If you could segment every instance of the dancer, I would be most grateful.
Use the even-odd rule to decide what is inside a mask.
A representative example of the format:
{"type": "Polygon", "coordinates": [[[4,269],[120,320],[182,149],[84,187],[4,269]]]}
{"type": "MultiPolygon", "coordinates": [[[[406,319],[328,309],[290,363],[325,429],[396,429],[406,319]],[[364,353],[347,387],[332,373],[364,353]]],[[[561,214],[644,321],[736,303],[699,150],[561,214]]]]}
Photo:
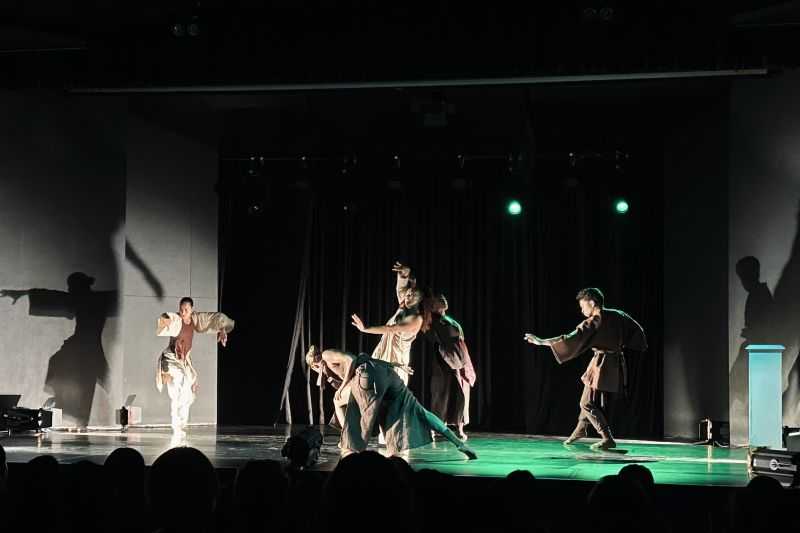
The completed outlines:
{"type": "Polygon", "coordinates": [[[411,346],[417,335],[422,324],[422,319],[418,308],[422,298],[422,293],[416,286],[415,280],[410,277],[411,269],[396,261],[391,271],[397,272],[396,292],[399,308],[384,326],[364,327],[362,322],[357,316],[353,315],[354,326],[361,323],[360,332],[381,335],[381,339],[373,352],[372,357],[391,363],[398,363],[395,369],[405,385],[408,384],[409,373],[400,369],[409,365],[411,346]]]}
{"type": "Polygon", "coordinates": [[[398,365],[379,360],[364,354],[358,356],[337,350],[326,350],[320,354],[314,346],[310,346],[306,355],[306,360],[311,368],[322,375],[333,373],[342,381],[333,399],[343,429],[340,444],[343,456],[365,450],[374,425],[378,425],[384,433],[388,452],[393,455],[406,450],[423,446],[432,442],[430,431],[435,430],[455,445],[458,450],[470,459],[476,459],[477,455],[470,449],[436,416],[422,407],[395,371],[398,365]]]}
{"type": "Polygon", "coordinates": [[[194,312],[192,298],[185,297],[180,300],[178,313],[164,313],[158,318],[157,335],[170,337],[169,343],[159,357],[156,374],[156,386],[160,393],[166,383],[171,405],[171,424],[174,433],[183,433],[188,423],[190,405],[195,401],[198,386],[197,373],[192,364],[191,352],[194,333],[216,333],[218,342],[225,347],[228,335],[234,328],[234,321],[221,312],[194,312]]]}
{"type": "Polygon", "coordinates": [[[459,437],[463,440],[468,439],[463,427],[469,424],[470,392],[476,381],[476,374],[464,338],[463,330],[459,323],[446,314],[448,309],[448,302],[443,294],[429,295],[423,302],[423,324],[421,329],[427,339],[436,344],[440,357],[434,358],[431,375],[431,410],[447,424],[457,426],[459,437]]]}
{"type": "Polygon", "coordinates": [[[547,339],[543,339],[529,333],[525,335],[525,340],[533,344],[550,347],[559,365],[575,358],[590,348],[595,353],[581,379],[584,385],[580,401],[580,412],[576,428],[563,444],[569,444],[587,435],[588,423],[592,425],[601,437],[600,441],[590,446],[597,451],[616,447],[604,409],[606,402],[606,394],[619,392],[620,388],[627,389],[627,371],[623,349],[645,350],[647,345],[643,329],[635,320],[622,311],[604,307],[604,296],[598,288],[585,288],[578,293],[577,298],[582,314],[587,318],[571,333],[547,339]]]}

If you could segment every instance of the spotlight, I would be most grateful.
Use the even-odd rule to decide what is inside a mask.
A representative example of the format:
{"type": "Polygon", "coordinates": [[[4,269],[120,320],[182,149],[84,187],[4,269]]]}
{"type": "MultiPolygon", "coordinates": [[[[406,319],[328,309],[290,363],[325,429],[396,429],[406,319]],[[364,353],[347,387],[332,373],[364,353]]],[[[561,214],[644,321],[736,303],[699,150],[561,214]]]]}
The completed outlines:
{"type": "Polygon", "coordinates": [[[171,25],[171,32],[173,36],[178,37],[183,37],[185,34],[185,29],[183,24],[181,23],[175,23],[171,25]]]}
{"type": "Polygon", "coordinates": [[[461,191],[465,190],[467,186],[467,181],[463,178],[455,178],[451,180],[451,185],[452,189],[459,191],[461,191]]]}
{"type": "Polygon", "coordinates": [[[263,157],[259,159],[252,155],[249,159],[247,174],[250,176],[256,176],[260,174],[260,167],[263,166],[263,157]]]}
{"type": "Polygon", "coordinates": [[[610,21],[612,20],[614,16],[614,12],[613,8],[609,7],[604,7],[599,10],[599,16],[602,20],[606,21],[610,21]]]}
{"type": "Polygon", "coordinates": [[[624,214],[628,212],[629,208],[629,203],[623,198],[621,198],[616,200],[614,205],[616,213],[620,214],[624,214]]]}
{"type": "Polygon", "coordinates": [[[194,16],[186,27],[186,31],[190,37],[197,37],[200,33],[201,29],[197,16],[194,16]]]}
{"type": "Polygon", "coordinates": [[[522,206],[520,202],[516,200],[510,200],[507,205],[507,211],[510,215],[515,216],[519,215],[522,211],[522,206]]]}
{"type": "Polygon", "coordinates": [[[391,179],[387,180],[387,187],[389,190],[398,191],[402,190],[403,186],[402,187],[402,182],[398,179],[391,179]]]}

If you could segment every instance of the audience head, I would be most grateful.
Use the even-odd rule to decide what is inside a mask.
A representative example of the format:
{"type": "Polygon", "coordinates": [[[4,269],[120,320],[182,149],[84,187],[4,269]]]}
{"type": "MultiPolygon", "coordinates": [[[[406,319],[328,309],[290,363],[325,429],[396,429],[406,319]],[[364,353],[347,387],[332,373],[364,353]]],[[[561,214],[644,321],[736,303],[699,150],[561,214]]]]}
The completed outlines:
{"type": "Polygon", "coordinates": [[[178,447],[168,450],[158,457],[151,467],[149,482],[149,492],[152,509],[159,526],[169,529],[180,526],[189,527],[194,523],[202,527],[207,525],[215,507],[218,488],[218,482],[214,468],[206,456],[197,449],[189,447],[178,447]],[[191,509],[191,512],[178,512],[182,509],[191,509]]]}
{"type": "Polygon", "coordinates": [[[349,455],[341,459],[329,478],[324,491],[324,498],[326,521],[332,527],[340,523],[342,510],[353,509],[353,503],[363,499],[363,503],[355,508],[358,520],[366,524],[381,524],[382,531],[407,531],[413,528],[413,521],[395,520],[387,520],[387,509],[370,501],[370,496],[380,495],[381,501],[390,502],[393,509],[409,510],[412,503],[411,487],[407,484],[391,461],[374,451],[365,451],[349,455]]]}
{"type": "Polygon", "coordinates": [[[646,499],[642,490],[638,485],[617,475],[610,475],[602,478],[596,483],[589,493],[587,503],[588,512],[599,526],[599,531],[639,531],[644,527],[646,518],[650,514],[646,504],[646,499]]]}
{"type": "Polygon", "coordinates": [[[636,485],[640,488],[645,496],[651,499],[653,498],[655,486],[654,478],[651,471],[641,464],[632,463],[627,465],[620,470],[618,474],[620,478],[636,485]]]}

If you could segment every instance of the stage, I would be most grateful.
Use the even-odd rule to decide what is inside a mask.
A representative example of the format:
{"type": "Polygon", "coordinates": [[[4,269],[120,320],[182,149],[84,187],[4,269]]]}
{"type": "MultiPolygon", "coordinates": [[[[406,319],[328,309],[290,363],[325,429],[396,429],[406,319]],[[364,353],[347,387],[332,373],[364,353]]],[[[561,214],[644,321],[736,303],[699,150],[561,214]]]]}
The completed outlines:
{"type": "MultiPolygon", "coordinates": [[[[428,446],[411,451],[405,456],[413,468],[418,470],[428,468],[459,476],[472,477],[501,477],[517,469],[530,470],[538,479],[580,481],[595,481],[606,475],[617,473],[626,464],[639,463],[650,469],[658,485],[737,487],[747,485],[748,479],[747,448],[726,448],[678,443],[618,440],[617,452],[595,452],[588,446],[598,439],[586,439],[570,446],[564,446],[561,438],[542,436],[486,433],[470,433],[469,445],[478,453],[478,460],[468,461],[449,442],[438,440],[428,446]]],[[[169,428],[130,428],[125,432],[118,430],[87,430],[82,432],[54,430],[36,434],[16,434],[0,437],[0,443],[5,448],[9,464],[24,463],[38,455],[50,454],[64,465],[86,460],[101,464],[110,452],[119,447],[132,447],[142,453],[148,466],[169,447],[187,445],[201,450],[217,468],[236,468],[250,460],[263,459],[282,460],[281,451],[290,427],[229,427],[199,426],[189,428],[185,438],[174,438],[169,428]]],[[[316,470],[331,471],[338,461],[338,434],[326,428],[325,440],[316,470]]],[[[374,440],[369,448],[385,452],[374,440]]]]}

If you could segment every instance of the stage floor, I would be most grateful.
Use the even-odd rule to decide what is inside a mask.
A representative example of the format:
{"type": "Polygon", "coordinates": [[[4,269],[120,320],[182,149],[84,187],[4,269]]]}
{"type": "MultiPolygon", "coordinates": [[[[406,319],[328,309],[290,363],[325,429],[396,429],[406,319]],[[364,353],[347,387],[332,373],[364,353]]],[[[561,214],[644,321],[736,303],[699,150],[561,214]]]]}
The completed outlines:
{"type": "MultiPolygon", "coordinates": [[[[595,481],[605,475],[614,474],[627,463],[640,463],[650,468],[657,484],[713,486],[742,486],[748,483],[747,448],[720,448],[690,444],[618,440],[618,452],[593,452],[588,446],[597,439],[587,439],[571,446],[564,446],[561,438],[523,435],[483,433],[470,433],[469,445],[479,454],[479,460],[467,461],[449,442],[441,441],[409,452],[406,457],[414,469],[428,468],[459,476],[501,477],[516,469],[530,470],[537,478],[550,479],[595,481]]],[[[235,468],[250,460],[259,459],[281,460],[281,450],[289,432],[289,427],[223,427],[205,426],[190,428],[184,440],[174,438],[168,428],[130,428],[124,433],[118,430],[92,430],[80,432],[50,431],[39,434],[15,434],[11,436],[0,436],[0,443],[6,449],[8,463],[23,463],[40,454],[54,455],[61,463],[72,463],[83,460],[102,463],[110,452],[119,447],[133,447],[142,453],[147,464],[151,464],[164,451],[174,446],[188,445],[201,450],[217,468],[235,468]]],[[[331,471],[338,461],[338,433],[327,433],[316,470],[331,471]]],[[[385,453],[385,449],[373,442],[370,447],[385,453]]]]}

